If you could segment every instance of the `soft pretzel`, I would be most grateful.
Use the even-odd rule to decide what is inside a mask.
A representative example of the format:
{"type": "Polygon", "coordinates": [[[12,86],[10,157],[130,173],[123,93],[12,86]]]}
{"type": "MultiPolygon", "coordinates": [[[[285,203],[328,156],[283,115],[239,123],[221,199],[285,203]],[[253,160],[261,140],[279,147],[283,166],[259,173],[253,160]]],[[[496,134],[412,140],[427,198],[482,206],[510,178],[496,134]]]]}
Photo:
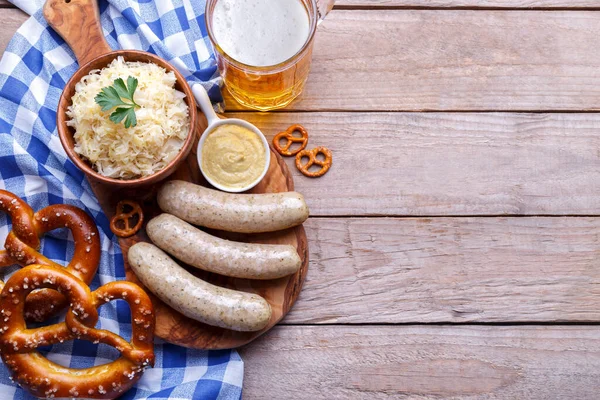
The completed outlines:
{"type": "MultiPolygon", "coordinates": [[[[15,195],[5,190],[0,190],[0,210],[9,216],[13,224],[13,230],[14,234],[21,238],[31,246],[36,248],[39,247],[39,238],[35,229],[34,220],[34,212],[28,204],[15,195]]],[[[11,258],[7,250],[0,250],[0,267],[9,266],[15,264],[15,260],[11,258]]]]}
{"type": "Polygon", "coordinates": [[[115,214],[111,220],[110,225],[111,231],[116,235],[123,238],[126,238],[131,236],[138,232],[141,228],[143,223],[143,212],[141,206],[136,202],[128,200],[123,200],[118,202],[115,214]],[[137,215],[137,223],[132,227],[130,223],[130,219],[134,219],[137,215]],[[131,211],[125,213],[125,207],[130,207],[131,211]],[[119,222],[123,222],[123,229],[118,226],[119,222]]]}
{"type": "Polygon", "coordinates": [[[0,354],[13,379],[34,396],[46,398],[73,398],[114,399],[132,387],[140,379],[144,369],[154,364],[153,335],[155,323],[152,304],[147,294],[136,284],[124,281],[109,283],[92,292],[82,281],[60,266],[30,265],[16,272],[7,282],[0,295],[0,313],[4,322],[0,322],[0,354]],[[114,347],[121,353],[121,357],[111,363],[84,369],[73,369],[54,364],[35,350],[40,346],[50,345],[74,338],[104,343],[114,347]],[[55,289],[65,295],[71,305],[63,322],[35,329],[27,329],[23,314],[25,299],[30,292],[41,287],[55,289]],[[132,341],[128,342],[112,332],[93,328],[98,320],[97,307],[116,299],[122,299],[128,302],[132,317],[132,341]]]}
{"type": "MultiPolygon", "coordinates": [[[[28,205],[15,195],[0,189],[0,211],[6,212],[12,220],[12,228],[7,237],[5,244],[6,250],[0,251],[0,267],[15,264],[23,266],[33,264],[49,265],[58,267],[60,266],[39,253],[40,239],[44,234],[52,230],[65,227],[71,230],[74,240],[75,248],[73,257],[67,268],[71,273],[88,284],[91,282],[97,270],[101,252],[100,240],[97,228],[90,216],[80,209],[69,205],[51,205],[35,213],[28,205]]],[[[35,292],[27,298],[25,316],[28,320],[41,321],[63,309],[68,304],[63,296],[54,290],[44,289],[35,292]]]]}
{"type": "Polygon", "coordinates": [[[273,145],[277,152],[282,155],[287,156],[293,156],[303,150],[307,146],[308,142],[308,133],[302,125],[296,124],[291,126],[285,131],[278,133],[273,139],[273,145]],[[300,147],[295,150],[289,150],[293,143],[300,143],[300,147]],[[282,147],[280,142],[282,138],[286,140],[286,142],[283,147],[282,147]],[[301,137],[297,137],[292,134],[295,132],[299,132],[301,135],[301,137]]]}
{"type": "Polygon", "coordinates": [[[325,174],[330,168],[332,164],[332,153],[327,147],[318,147],[310,150],[303,150],[298,153],[295,160],[296,166],[301,173],[308,177],[319,177],[325,174]],[[320,170],[313,172],[309,171],[309,168],[313,165],[317,165],[321,167],[320,170]],[[323,154],[325,158],[323,161],[317,159],[317,154],[323,154]],[[302,163],[302,158],[306,157],[310,160],[305,164],[302,163]]]}

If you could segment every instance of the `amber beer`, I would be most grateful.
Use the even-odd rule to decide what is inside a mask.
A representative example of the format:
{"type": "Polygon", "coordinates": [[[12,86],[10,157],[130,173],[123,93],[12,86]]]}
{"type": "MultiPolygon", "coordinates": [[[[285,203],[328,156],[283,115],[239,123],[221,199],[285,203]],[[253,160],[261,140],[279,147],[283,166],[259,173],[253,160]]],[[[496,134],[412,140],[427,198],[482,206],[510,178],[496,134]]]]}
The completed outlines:
{"type": "Polygon", "coordinates": [[[218,66],[227,88],[235,100],[248,107],[263,111],[284,107],[300,94],[308,77],[312,54],[312,44],[319,16],[316,0],[208,0],[205,17],[209,35],[215,49],[218,66]]]}

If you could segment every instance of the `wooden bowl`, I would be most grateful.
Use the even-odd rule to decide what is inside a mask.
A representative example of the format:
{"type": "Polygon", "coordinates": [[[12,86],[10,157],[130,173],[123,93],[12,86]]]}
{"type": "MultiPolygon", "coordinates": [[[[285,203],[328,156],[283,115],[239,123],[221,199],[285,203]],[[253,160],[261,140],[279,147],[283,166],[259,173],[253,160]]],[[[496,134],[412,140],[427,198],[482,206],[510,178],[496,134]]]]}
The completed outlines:
{"type": "Polygon", "coordinates": [[[119,50],[100,56],[92,60],[77,70],[67,84],[60,98],[57,113],[57,127],[60,140],[68,156],[74,164],[86,174],[88,178],[102,183],[120,187],[134,187],[152,184],[163,180],[175,171],[180,164],[187,158],[194,145],[197,110],[193,94],[184,77],[167,62],[159,57],[147,52],[131,50],[119,50]],[[74,149],[74,136],[75,130],[67,125],[68,118],[66,114],[67,108],[72,104],[71,100],[75,92],[75,86],[84,76],[88,75],[90,71],[103,68],[120,55],[127,61],[136,61],[153,63],[175,73],[177,80],[175,88],[186,94],[185,101],[189,109],[190,125],[188,135],[179,153],[167,166],[151,175],[129,180],[111,178],[103,176],[93,169],[90,164],[79,156],[74,149]]]}
{"type": "Polygon", "coordinates": [[[192,149],[195,140],[197,119],[197,109],[193,94],[186,80],[179,71],[166,61],[151,53],[135,50],[124,50],[112,51],[104,39],[98,17],[98,8],[95,0],[72,0],[68,2],[61,0],[48,0],[44,7],[44,15],[48,22],[65,40],[72,48],[79,62],[80,67],[67,83],[60,98],[57,113],[57,130],[62,145],[71,161],[87,175],[88,179],[119,188],[129,188],[156,183],[164,179],[174,172],[177,168],[187,157],[192,149]],[[93,70],[102,69],[120,55],[127,61],[151,62],[173,72],[177,79],[175,88],[186,95],[185,100],[189,110],[189,119],[190,125],[187,137],[178,155],[164,168],[151,175],[131,180],[109,178],[102,175],[93,169],[91,165],[77,154],[74,149],[74,129],[68,126],[66,111],[71,104],[71,100],[75,92],[75,85],[93,70]]]}

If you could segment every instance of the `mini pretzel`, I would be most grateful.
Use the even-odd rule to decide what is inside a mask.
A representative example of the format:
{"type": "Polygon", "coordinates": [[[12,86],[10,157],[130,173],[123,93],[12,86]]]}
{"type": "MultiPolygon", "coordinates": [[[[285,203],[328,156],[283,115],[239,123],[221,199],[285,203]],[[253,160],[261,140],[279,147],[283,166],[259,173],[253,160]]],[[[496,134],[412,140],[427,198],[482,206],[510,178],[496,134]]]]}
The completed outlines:
{"type": "Polygon", "coordinates": [[[116,209],[116,213],[111,220],[110,225],[111,231],[116,235],[123,238],[130,237],[139,231],[143,223],[143,212],[141,207],[137,202],[126,200],[118,202],[116,209]],[[139,218],[137,222],[132,228],[129,221],[136,216],[139,218]],[[125,212],[125,207],[128,206],[132,208],[130,212],[125,212]],[[120,228],[118,225],[119,222],[123,222],[124,228],[120,228]]]}
{"type": "Polygon", "coordinates": [[[92,292],[84,283],[61,267],[37,265],[31,265],[16,272],[7,282],[0,296],[0,312],[3,320],[0,324],[0,355],[11,373],[13,379],[32,395],[43,398],[71,398],[114,399],[134,385],[142,375],[144,369],[154,364],[153,335],[155,323],[152,304],[147,294],[136,284],[124,281],[109,283],[92,292]],[[121,357],[112,363],[84,369],[71,369],[51,362],[37,351],[38,347],[54,344],[75,338],[104,343],[113,346],[121,353],[121,357]],[[23,315],[23,305],[28,294],[33,290],[42,287],[56,289],[65,295],[71,304],[64,322],[28,330],[23,315]],[[98,320],[97,307],[116,299],[122,299],[128,302],[132,316],[132,341],[128,342],[112,332],[93,328],[98,320]]]}
{"type": "Polygon", "coordinates": [[[325,174],[330,168],[332,164],[332,152],[325,147],[319,147],[309,150],[303,150],[296,155],[296,166],[301,173],[308,177],[319,177],[325,174]],[[314,172],[310,172],[309,169],[314,163],[322,168],[314,172]],[[323,154],[326,159],[322,161],[316,158],[319,153],[323,154]],[[308,157],[309,161],[305,164],[302,164],[302,157],[308,157]]]}
{"type": "MultiPolygon", "coordinates": [[[[99,234],[96,225],[89,215],[80,209],[69,205],[51,205],[35,213],[28,205],[15,195],[0,189],[0,210],[8,214],[12,222],[12,228],[7,237],[5,244],[6,250],[0,251],[0,267],[16,264],[23,266],[34,264],[39,264],[60,267],[60,266],[39,253],[40,239],[45,233],[55,229],[65,227],[71,230],[74,240],[75,248],[73,258],[67,266],[67,270],[87,284],[91,282],[97,270],[101,253],[99,234]]],[[[61,311],[67,304],[66,300],[62,294],[52,290],[45,289],[34,292],[27,299],[25,316],[28,320],[41,321],[61,311]]]]}
{"type": "Polygon", "coordinates": [[[282,155],[287,156],[293,156],[306,148],[308,141],[308,134],[305,128],[302,125],[296,124],[291,126],[285,131],[278,133],[273,139],[273,145],[277,152],[282,155]],[[298,149],[291,151],[289,150],[293,143],[302,143],[298,149]],[[280,142],[281,139],[287,139],[285,144],[282,148],[280,142]],[[297,137],[293,135],[294,132],[298,132],[303,136],[297,137]]]}

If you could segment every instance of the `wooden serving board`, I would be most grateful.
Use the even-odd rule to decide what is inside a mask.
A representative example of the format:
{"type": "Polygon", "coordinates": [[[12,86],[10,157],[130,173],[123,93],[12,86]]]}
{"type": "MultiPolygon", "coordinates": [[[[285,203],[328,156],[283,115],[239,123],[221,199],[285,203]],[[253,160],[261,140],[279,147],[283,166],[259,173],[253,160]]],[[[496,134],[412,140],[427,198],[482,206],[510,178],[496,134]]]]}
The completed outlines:
{"type": "MultiPolygon", "coordinates": [[[[271,328],[286,315],[296,300],[305,278],[308,266],[308,249],[306,236],[303,226],[287,230],[257,235],[235,235],[223,232],[210,232],[222,237],[242,241],[277,244],[290,244],[295,246],[302,261],[302,267],[296,274],[275,280],[265,281],[256,281],[230,278],[209,273],[181,264],[185,268],[196,276],[217,285],[259,294],[270,303],[272,310],[271,320],[265,329],[255,332],[238,332],[209,326],[188,318],[175,311],[158,299],[152,296],[156,317],[156,335],[169,342],[188,347],[206,349],[222,349],[238,347],[251,341],[271,328]]],[[[81,66],[92,60],[97,61],[112,50],[104,40],[99,20],[99,13],[96,0],[47,0],[44,9],[44,15],[49,24],[65,39],[75,53],[81,66]]],[[[142,286],[130,268],[127,259],[127,251],[133,244],[143,241],[150,242],[145,230],[146,222],[161,213],[156,200],[156,194],[160,183],[133,189],[122,189],[90,178],[90,184],[103,210],[109,219],[113,217],[119,200],[136,200],[142,205],[145,217],[144,227],[133,237],[119,240],[124,257],[127,279],[142,286]]],[[[265,177],[250,193],[269,193],[294,190],[293,179],[281,157],[271,149],[271,163],[265,177]]],[[[196,149],[200,134],[204,131],[207,125],[205,118],[197,118],[193,148],[188,157],[168,179],[178,179],[209,186],[202,176],[197,162],[196,149]]]]}
{"type": "MultiPolygon", "coordinates": [[[[263,330],[254,332],[239,332],[207,325],[184,316],[171,308],[146,290],[151,296],[155,308],[156,322],[155,335],[171,343],[191,348],[206,349],[225,349],[238,347],[248,343],[270,329],[287,314],[296,300],[304,282],[308,268],[308,247],[306,235],[302,225],[288,230],[253,235],[229,233],[211,230],[210,233],[227,239],[248,242],[276,244],[290,244],[295,246],[302,261],[302,266],[297,273],[280,279],[264,281],[231,278],[199,270],[179,262],[181,266],[196,276],[216,285],[259,294],[268,301],[272,309],[272,315],[268,325],[263,330]]],[[[131,269],[127,260],[128,249],[137,242],[150,242],[145,230],[146,222],[161,213],[156,200],[156,193],[160,184],[126,191],[113,188],[97,182],[89,182],[103,210],[109,219],[114,215],[117,202],[125,199],[138,201],[142,206],[144,213],[144,226],[134,237],[118,239],[123,253],[127,279],[143,286],[131,269]]],[[[271,149],[271,162],[265,178],[248,193],[270,193],[294,190],[294,183],[286,164],[278,153],[271,149]]],[[[196,144],[193,149],[187,159],[167,180],[174,179],[184,180],[210,187],[204,179],[198,166],[196,154],[196,144]]],[[[196,130],[196,143],[206,126],[205,118],[199,118],[200,122],[196,130]]]]}

